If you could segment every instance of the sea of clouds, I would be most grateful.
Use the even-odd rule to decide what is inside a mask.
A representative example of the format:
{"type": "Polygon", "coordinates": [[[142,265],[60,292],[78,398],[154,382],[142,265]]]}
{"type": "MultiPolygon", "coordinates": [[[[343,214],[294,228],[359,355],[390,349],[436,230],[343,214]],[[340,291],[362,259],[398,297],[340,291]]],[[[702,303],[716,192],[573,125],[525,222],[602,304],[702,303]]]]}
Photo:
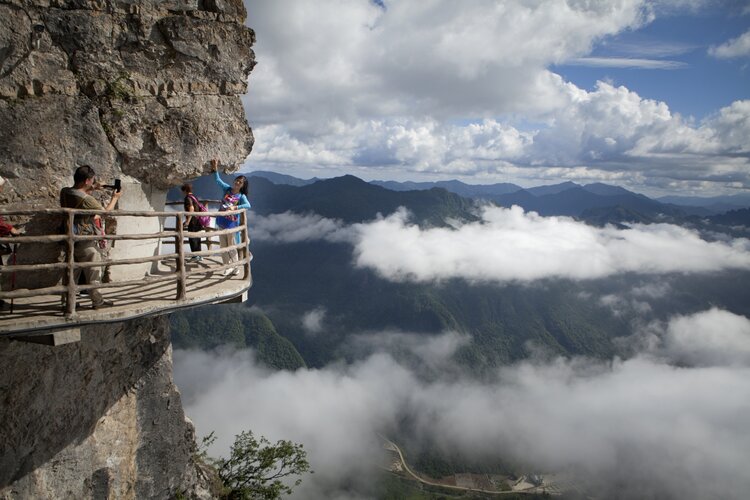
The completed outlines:
{"type": "MultiPolygon", "coordinates": [[[[630,336],[618,340],[627,356],[605,360],[554,357],[531,350],[528,358],[500,368],[485,379],[467,376],[452,355],[471,338],[451,332],[425,336],[406,332],[352,332],[351,347],[365,354],[352,364],[338,363],[321,368],[278,372],[258,364],[252,351],[174,351],[175,377],[183,395],[185,408],[201,435],[217,430],[219,438],[211,452],[225,456],[236,433],[249,429],[272,440],[287,439],[304,444],[315,474],[306,477],[294,498],[369,498],[383,452],[379,435],[392,435],[402,422],[410,422],[415,439],[453,453],[483,457],[499,451],[503,458],[544,473],[564,472],[573,476],[582,490],[607,498],[744,498],[750,489],[750,477],[746,472],[750,446],[750,319],[726,310],[711,308],[690,314],[674,315],[663,321],[634,321],[630,336]]],[[[651,278],[674,273],[703,273],[750,268],[750,242],[744,239],[707,241],[691,230],[667,224],[633,225],[625,229],[592,227],[566,217],[541,217],[518,208],[485,207],[480,220],[436,229],[412,224],[405,209],[365,223],[348,225],[313,214],[280,214],[250,218],[255,239],[274,244],[321,240],[352,245],[352,265],[372,269],[385,279],[437,282],[457,278],[478,282],[525,282],[553,278],[584,280],[631,274],[645,277],[624,294],[595,297],[616,314],[624,310],[647,311],[651,302],[675,292],[669,282],[651,278]]],[[[307,311],[299,320],[309,336],[323,334],[328,319],[323,305],[307,311]]]]}
{"type": "Polygon", "coordinates": [[[373,478],[382,452],[378,433],[388,435],[404,420],[414,422],[415,436],[469,456],[500,451],[505,458],[533,466],[539,471],[572,473],[582,487],[605,498],[744,498],[750,487],[746,466],[750,457],[750,320],[723,310],[712,309],[691,315],[678,316],[663,324],[651,324],[631,336],[641,351],[627,359],[600,360],[535,357],[498,369],[494,376],[483,380],[457,376],[450,355],[468,339],[449,332],[436,336],[421,336],[407,333],[367,334],[360,340],[371,348],[370,355],[358,363],[286,372],[273,371],[256,362],[252,351],[174,351],[175,377],[183,395],[185,409],[201,434],[217,431],[219,438],[211,452],[226,456],[234,434],[249,429],[272,440],[287,439],[303,443],[316,474],[306,477],[294,498],[367,498],[367,482],[373,478]],[[446,366],[445,375],[427,379],[392,356],[393,349],[407,350],[432,367],[446,366]]]}
{"type": "Polygon", "coordinates": [[[457,223],[447,228],[422,228],[411,221],[408,211],[402,209],[390,215],[360,224],[349,225],[314,214],[301,215],[290,213],[251,217],[252,233],[256,239],[268,242],[285,243],[319,240],[351,243],[354,247],[355,265],[372,269],[384,278],[399,281],[436,281],[455,278],[487,282],[528,281],[549,278],[593,279],[626,273],[658,274],[679,273],[700,273],[750,268],[750,240],[706,241],[695,231],[671,224],[634,224],[625,230],[609,226],[598,228],[567,217],[543,217],[518,207],[506,208],[490,206],[483,208],[479,222],[457,223]]]}

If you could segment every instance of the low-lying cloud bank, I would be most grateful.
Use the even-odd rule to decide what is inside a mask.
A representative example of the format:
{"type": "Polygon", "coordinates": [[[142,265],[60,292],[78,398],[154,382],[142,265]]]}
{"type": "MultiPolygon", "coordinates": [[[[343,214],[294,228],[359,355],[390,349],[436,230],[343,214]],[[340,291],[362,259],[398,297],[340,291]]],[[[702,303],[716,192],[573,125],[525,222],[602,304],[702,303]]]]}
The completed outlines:
{"type": "Polygon", "coordinates": [[[533,465],[539,472],[572,471],[588,489],[607,498],[744,498],[750,487],[746,467],[750,457],[750,359],[747,348],[750,337],[750,319],[724,311],[712,310],[690,316],[676,317],[663,326],[653,325],[643,334],[650,338],[641,352],[630,359],[601,362],[583,359],[527,360],[499,370],[494,380],[481,382],[456,376],[425,380],[385,351],[389,348],[410,349],[424,361],[447,364],[446,350],[467,341],[450,333],[437,337],[385,337],[381,350],[371,334],[366,341],[374,348],[372,354],[360,363],[293,372],[274,372],[256,364],[250,351],[217,353],[175,351],[175,376],[183,395],[187,414],[194,420],[201,435],[216,430],[220,437],[213,452],[226,455],[234,435],[247,428],[272,440],[283,438],[304,443],[316,474],[306,477],[295,498],[358,498],[358,486],[374,473],[381,451],[376,433],[390,433],[404,418],[416,423],[415,434],[444,448],[469,454],[499,451],[505,458],[533,465]]]}
{"type": "Polygon", "coordinates": [[[693,273],[750,268],[750,241],[743,239],[709,242],[702,239],[696,232],[671,224],[635,224],[625,230],[612,227],[598,228],[564,217],[543,217],[515,206],[511,208],[487,207],[482,210],[482,221],[462,224],[452,228],[421,228],[409,221],[409,213],[402,209],[384,218],[350,226],[314,214],[300,215],[289,213],[260,217],[253,221],[252,235],[259,240],[284,243],[314,240],[353,243],[356,266],[373,269],[384,278],[396,281],[436,281],[457,278],[486,282],[529,281],[548,278],[593,279],[624,273],[662,274],[671,273],[693,273]]]}

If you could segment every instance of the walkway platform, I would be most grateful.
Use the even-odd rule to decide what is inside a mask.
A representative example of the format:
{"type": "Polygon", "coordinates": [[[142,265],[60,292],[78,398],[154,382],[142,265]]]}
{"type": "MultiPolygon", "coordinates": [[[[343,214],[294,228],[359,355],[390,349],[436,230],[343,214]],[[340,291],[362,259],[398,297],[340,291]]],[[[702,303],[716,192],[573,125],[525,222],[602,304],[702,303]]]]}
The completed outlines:
{"type": "Polygon", "coordinates": [[[93,309],[87,294],[79,295],[78,306],[74,315],[68,317],[63,311],[60,294],[17,298],[13,300],[11,313],[9,299],[0,314],[0,337],[11,337],[41,335],[49,335],[51,330],[64,330],[92,324],[110,323],[133,319],[149,315],[164,314],[178,309],[208,304],[245,301],[248,289],[253,285],[251,279],[244,279],[241,265],[238,274],[224,276],[221,258],[204,258],[202,262],[185,264],[190,272],[205,270],[206,274],[189,274],[186,278],[186,295],[184,300],[175,300],[175,281],[163,281],[164,277],[175,272],[167,270],[162,274],[145,277],[141,282],[112,289],[101,288],[104,298],[113,302],[113,306],[93,309]]]}

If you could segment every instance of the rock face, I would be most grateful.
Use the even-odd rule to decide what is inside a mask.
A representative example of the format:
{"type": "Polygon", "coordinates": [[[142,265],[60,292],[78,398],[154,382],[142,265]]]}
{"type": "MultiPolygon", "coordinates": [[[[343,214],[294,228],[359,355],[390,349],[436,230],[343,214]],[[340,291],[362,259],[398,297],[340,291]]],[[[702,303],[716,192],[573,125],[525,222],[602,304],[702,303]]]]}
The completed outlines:
{"type": "Polygon", "coordinates": [[[245,9],[241,0],[160,1],[156,0],[107,1],[95,0],[0,0],[0,144],[1,174],[11,180],[11,189],[4,193],[10,203],[28,199],[28,193],[34,193],[34,202],[56,206],[58,189],[69,184],[74,168],[89,163],[103,179],[128,176],[163,190],[206,171],[211,157],[219,157],[227,170],[236,169],[249,153],[254,141],[238,96],[246,91],[247,76],[254,65],[253,32],[244,26],[245,9]]]}
{"type": "MultiPolygon", "coordinates": [[[[236,170],[250,152],[254,141],[239,96],[246,91],[246,79],[254,64],[254,33],[243,25],[246,14],[242,0],[0,0],[0,175],[9,180],[0,196],[0,209],[58,208],[58,190],[71,184],[74,168],[89,163],[103,181],[121,177],[125,186],[119,209],[161,210],[167,188],[207,172],[210,159],[218,156],[226,172],[236,170]]],[[[195,445],[192,426],[186,419],[171,374],[171,351],[165,318],[146,318],[125,323],[82,328],[82,342],[52,347],[0,339],[0,498],[167,498],[179,491],[200,493],[191,457],[195,445]]],[[[20,245],[18,263],[53,262],[61,257],[56,245],[20,245]]],[[[26,226],[28,235],[55,233],[56,218],[33,216],[26,226]]],[[[27,279],[38,287],[55,284],[58,274],[27,279]]]]}

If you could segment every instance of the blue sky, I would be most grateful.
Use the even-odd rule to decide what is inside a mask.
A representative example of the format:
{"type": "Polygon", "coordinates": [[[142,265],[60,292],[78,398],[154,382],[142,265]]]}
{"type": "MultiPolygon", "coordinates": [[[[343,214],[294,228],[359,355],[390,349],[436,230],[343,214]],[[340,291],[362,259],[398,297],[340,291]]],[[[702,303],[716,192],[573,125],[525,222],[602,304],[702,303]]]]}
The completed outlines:
{"type": "Polygon", "coordinates": [[[329,177],[350,173],[365,179],[422,180],[459,179],[469,183],[513,182],[525,186],[571,181],[581,183],[604,182],[651,195],[675,194],[712,195],[746,192],[750,186],[750,7],[745,2],[712,0],[613,0],[606,2],[543,0],[465,1],[345,0],[246,0],[249,26],[257,32],[257,66],[250,77],[250,89],[244,103],[257,143],[244,168],[272,170],[302,177],[329,177]]]}
{"type": "Polygon", "coordinates": [[[736,100],[747,99],[750,95],[750,60],[719,59],[708,54],[709,49],[738,37],[750,29],[750,16],[742,16],[742,9],[727,7],[703,11],[698,15],[670,15],[657,19],[640,29],[621,33],[597,44],[590,57],[643,59],[665,64],[666,68],[657,66],[654,70],[644,66],[626,67],[610,67],[578,65],[563,64],[551,68],[566,79],[585,89],[592,89],[597,80],[608,80],[636,91],[642,97],[666,102],[674,112],[701,119],[736,100]]]}

